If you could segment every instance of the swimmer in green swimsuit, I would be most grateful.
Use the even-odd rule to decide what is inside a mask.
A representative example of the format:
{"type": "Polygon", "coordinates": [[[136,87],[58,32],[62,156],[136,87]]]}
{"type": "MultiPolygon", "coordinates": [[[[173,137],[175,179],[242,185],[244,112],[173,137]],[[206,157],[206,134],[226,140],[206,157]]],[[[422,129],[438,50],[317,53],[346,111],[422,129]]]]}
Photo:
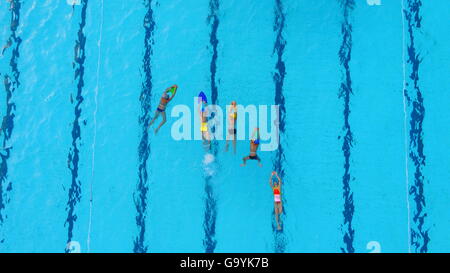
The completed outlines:
{"type": "Polygon", "coordinates": [[[257,160],[260,167],[262,167],[261,161],[256,152],[260,143],[260,137],[259,128],[255,128],[253,134],[252,138],[250,142],[250,155],[246,157],[243,158],[243,164],[241,164],[241,166],[245,166],[246,165],[246,161],[250,159],[253,160],[257,160]],[[256,132],[256,138],[254,137],[255,135],[256,132]]]}
{"type": "Polygon", "coordinates": [[[154,117],[150,123],[149,126],[150,127],[158,117],[161,113],[163,119],[161,123],[159,125],[155,130],[155,134],[157,134],[157,133],[161,127],[166,121],[166,115],[165,110],[167,105],[173,98],[176,92],[172,92],[171,96],[169,96],[168,91],[174,87],[177,88],[177,84],[166,89],[163,93],[158,107],[155,113],[154,117]]]}

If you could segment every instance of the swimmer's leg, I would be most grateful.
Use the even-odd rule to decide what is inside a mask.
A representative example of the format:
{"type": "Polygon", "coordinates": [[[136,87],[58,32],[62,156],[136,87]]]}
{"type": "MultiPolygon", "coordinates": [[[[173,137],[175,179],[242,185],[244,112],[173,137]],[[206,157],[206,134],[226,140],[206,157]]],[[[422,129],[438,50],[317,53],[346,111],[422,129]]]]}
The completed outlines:
{"type": "Polygon", "coordinates": [[[157,109],[155,112],[155,113],[154,117],[150,123],[149,126],[150,127],[158,117],[160,113],[157,109]]]}
{"type": "Polygon", "coordinates": [[[246,157],[244,157],[243,160],[243,164],[241,164],[241,166],[245,166],[246,165],[246,161],[251,158],[248,156],[246,157]]]}
{"type": "Polygon", "coordinates": [[[208,141],[209,143],[211,139],[209,132],[210,131],[204,131],[203,134],[204,139],[208,141]]]}
{"type": "Polygon", "coordinates": [[[202,134],[203,145],[205,149],[205,151],[206,151],[210,150],[211,146],[211,143],[208,131],[203,131],[202,134]]]}
{"type": "Polygon", "coordinates": [[[161,127],[166,121],[166,114],[164,110],[163,112],[161,112],[163,120],[161,122],[158,127],[155,131],[155,134],[157,134],[157,133],[161,127]]]}
{"type": "Polygon", "coordinates": [[[230,139],[229,141],[230,134],[228,133],[226,140],[225,152],[229,151],[228,150],[229,144],[230,139]]]}
{"type": "Polygon", "coordinates": [[[205,151],[206,152],[210,151],[211,147],[210,142],[206,140],[203,140],[203,147],[205,151]]]}
{"type": "Polygon", "coordinates": [[[261,160],[259,157],[259,156],[256,155],[256,160],[257,158],[258,164],[261,168],[262,167],[261,160]]]}
{"type": "Polygon", "coordinates": [[[277,225],[277,229],[280,230],[281,228],[280,224],[279,223],[279,213],[278,206],[276,202],[274,202],[274,207],[275,217],[277,225]]]}

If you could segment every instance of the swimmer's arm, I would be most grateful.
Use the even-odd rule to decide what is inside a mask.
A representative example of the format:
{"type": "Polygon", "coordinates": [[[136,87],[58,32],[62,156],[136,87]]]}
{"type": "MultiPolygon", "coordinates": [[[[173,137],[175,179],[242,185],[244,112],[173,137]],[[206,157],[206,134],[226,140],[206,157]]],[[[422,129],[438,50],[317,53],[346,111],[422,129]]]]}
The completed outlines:
{"type": "Polygon", "coordinates": [[[202,120],[201,105],[202,104],[198,104],[198,112],[200,119],[201,120],[202,120]]]}
{"type": "MultiPolygon", "coordinates": [[[[203,121],[203,114],[201,110],[201,106],[199,103],[198,110],[199,117],[201,124],[203,121]]],[[[206,113],[206,108],[205,110],[205,115],[206,113]]]]}
{"type": "Polygon", "coordinates": [[[269,184],[272,189],[273,189],[272,180],[272,178],[274,174],[272,172],[272,174],[269,179],[269,184]]]}
{"type": "Polygon", "coordinates": [[[276,173],[276,176],[278,180],[278,184],[281,191],[281,180],[279,176],[278,177],[278,173],[276,173]]]}
{"type": "MultiPolygon", "coordinates": [[[[176,93],[176,89],[172,94],[170,98],[169,97],[168,102],[170,102],[174,97],[176,93]]],[[[168,93],[166,92],[172,88],[173,87],[170,87],[166,89],[165,92],[166,93],[168,93]]]]}
{"type": "Polygon", "coordinates": [[[257,128],[255,128],[252,133],[252,139],[255,139],[255,135],[257,128]]]}
{"type": "Polygon", "coordinates": [[[260,139],[260,137],[259,128],[255,128],[253,131],[252,135],[252,139],[256,140],[259,139],[260,139]],[[255,139],[255,135],[256,133],[256,137],[255,139]]]}

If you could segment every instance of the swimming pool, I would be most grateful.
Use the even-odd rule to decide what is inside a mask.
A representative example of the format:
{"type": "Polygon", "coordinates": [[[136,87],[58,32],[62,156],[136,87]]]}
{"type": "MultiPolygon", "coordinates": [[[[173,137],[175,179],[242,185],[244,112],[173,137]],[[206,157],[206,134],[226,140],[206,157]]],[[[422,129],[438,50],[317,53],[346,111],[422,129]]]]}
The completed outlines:
{"type": "Polygon", "coordinates": [[[265,0],[261,1],[187,0],[155,1],[83,0],[67,1],[13,0],[0,2],[1,40],[0,72],[3,81],[0,107],[2,116],[0,185],[0,252],[450,252],[450,171],[450,92],[449,2],[445,0],[423,1],[417,0],[323,0],[319,1],[265,0]],[[224,107],[234,99],[241,105],[277,105],[279,109],[279,147],[273,151],[259,151],[263,167],[250,160],[245,167],[238,166],[249,151],[249,139],[237,141],[237,153],[225,152],[225,141],[215,140],[206,154],[199,140],[174,140],[171,129],[176,119],[169,114],[176,105],[187,105],[195,113],[191,102],[200,91],[204,91],[211,103],[224,107]],[[168,105],[167,122],[156,136],[148,127],[164,89],[174,84],[179,86],[176,98],[168,105]],[[283,230],[275,230],[273,197],[268,181],[273,169],[282,177],[283,230]]]}

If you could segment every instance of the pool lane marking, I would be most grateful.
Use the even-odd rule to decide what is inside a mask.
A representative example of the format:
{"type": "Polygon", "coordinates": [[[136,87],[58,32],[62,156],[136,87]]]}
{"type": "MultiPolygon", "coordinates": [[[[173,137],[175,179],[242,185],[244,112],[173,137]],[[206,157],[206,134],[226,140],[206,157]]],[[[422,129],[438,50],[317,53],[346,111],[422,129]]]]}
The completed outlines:
{"type": "MultiPolygon", "coordinates": [[[[10,202],[8,194],[12,189],[12,182],[8,180],[8,161],[12,147],[8,142],[10,140],[14,127],[14,121],[16,106],[12,98],[15,91],[20,85],[19,79],[20,73],[17,66],[18,65],[17,61],[19,57],[19,50],[22,40],[20,36],[16,36],[16,32],[20,22],[20,14],[21,4],[19,0],[15,0],[8,5],[11,12],[10,28],[11,32],[6,44],[3,48],[1,54],[2,58],[7,49],[14,45],[11,49],[12,53],[9,63],[11,69],[12,79],[8,74],[10,73],[0,73],[4,78],[4,83],[6,94],[6,112],[2,120],[0,135],[3,135],[2,147],[2,151],[0,151],[1,162],[0,163],[0,228],[8,216],[3,214],[6,204],[10,202]]],[[[0,243],[4,243],[4,238],[0,238],[0,243]]]]}
{"type": "MultiPolygon", "coordinates": [[[[77,142],[81,140],[81,129],[79,121],[79,118],[82,112],[81,105],[84,100],[82,93],[84,85],[84,75],[85,49],[86,37],[84,33],[84,28],[86,24],[86,11],[88,3],[88,0],[82,0],[81,21],[78,32],[78,38],[76,41],[74,52],[75,52],[74,60],[77,65],[75,69],[74,79],[78,78],[77,87],[76,104],[74,110],[75,115],[72,130],[72,146],[69,151],[68,158],[68,167],[71,172],[72,178],[72,182],[69,189],[68,198],[66,209],[68,213],[64,226],[68,225],[68,238],[66,243],[68,244],[72,241],[73,233],[73,228],[76,221],[77,217],[74,211],[77,204],[81,199],[81,182],[78,178],[79,148],[78,147],[77,142]]],[[[65,252],[71,251],[66,247],[65,252]]]]}
{"type": "MultiPolygon", "coordinates": [[[[274,45],[273,52],[277,57],[277,61],[275,67],[276,71],[273,75],[273,79],[275,86],[275,105],[279,106],[279,124],[278,133],[283,136],[285,132],[285,117],[286,113],[285,102],[285,98],[283,92],[284,79],[286,74],[285,62],[283,60],[283,55],[286,44],[286,41],[283,36],[283,33],[285,25],[285,14],[283,11],[283,4],[282,0],[275,0],[275,4],[274,13],[275,15],[273,29],[276,34],[276,39],[274,45]]],[[[272,229],[274,234],[275,248],[275,252],[285,252],[286,248],[286,239],[284,235],[284,225],[281,216],[286,214],[285,211],[285,203],[284,194],[281,194],[282,198],[283,210],[282,215],[279,215],[279,220],[282,227],[281,231],[277,231],[274,212],[272,208],[272,229]]],[[[279,144],[273,164],[274,169],[279,175],[283,185],[285,182],[285,173],[283,169],[282,163],[285,159],[284,151],[280,139],[282,137],[278,137],[279,144]]]]}
{"type": "Polygon", "coordinates": [[[341,84],[339,92],[339,98],[343,98],[344,102],[344,125],[343,129],[345,134],[342,149],[344,156],[344,174],[342,178],[343,184],[344,210],[343,209],[344,222],[342,227],[345,228],[343,240],[346,248],[341,247],[341,251],[351,253],[355,251],[353,244],[354,236],[354,230],[352,226],[353,214],[354,214],[353,193],[350,184],[352,177],[350,171],[351,148],[353,144],[353,136],[349,122],[350,110],[350,96],[353,92],[349,63],[351,59],[352,41],[352,26],[349,20],[349,12],[353,9],[355,4],[354,0],[341,0],[343,11],[344,20],[341,26],[341,31],[343,38],[339,52],[339,56],[341,68],[341,72],[345,74],[344,78],[341,84]]]}
{"type": "Polygon", "coordinates": [[[97,42],[98,48],[98,55],[96,75],[97,79],[96,80],[95,97],[94,95],[95,109],[93,115],[94,133],[92,147],[92,160],[91,171],[90,192],[89,215],[88,233],[87,242],[87,252],[90,253],[90,244],[92,220],[93,196],[93,187],[95,164],[95,150],[97,131],[97,117],[96,119],[98,108],[98,95],[100,71],[101,55],[101,49],[102,37],[103,25],[104,11],[103,0],[101,0],[101,6],[100,31],[98,43],[97,42]]]}
{"type": "MultiPolygon", "coordinates": [[[[205,178],[205,192],[206,196],[204,220],[203,225],[205,234],[205,238],[203,240],[203,244],[206,253],[214,253],[217,244],[217,240],[215,238],[215,229],[217,214],[217,204],[214,195],[214,189],[211,183],[214,173],[209,173],[205,170],[206,177],[205,178]]],[[[217,61],[218,54],[217,47],[219,42],[217,38],[217,31],[220,23],[218,15],[220,5],[219,0],[210,0],[209,4],[210,12],[207,20],[211,27],[210,38],[210,44],[212,47],[213,52],[210,64],[210,76],[211,98],[212,104],[215,105],[218,103],[218,88],[216,83],[217,61]]],[[[214,140],[211,144],[211,148],[213,153],[214,161],[218,160],[217,159],[218,142],[214,140]]]]}
{"type": "MultiPolygon", "coordinates": [[[[419,83],[419,68],[421,61],[420,54],[416,53],[415,40],[414,34],[416,30],[421,28],[421,24],[420,7],[422,4],[420,0],[407,0],[408,6],[404,11],[406,20],[408,24],[409,41],[408,52],[408,61],[411,65],[411,73],[409,77],[412,82],[412,86],[413,92],[409,93],[407,87],[405,94],[408,104],[412,106],[410,117],[409,156],[415,167],[414,180],[414,184],[410,186],[408,191],[415,201],[415,206],[413,214],[413,221],[416,225],[411,227],[411,243],[415,248],[415,252],[427,252],[430,239],[428,234],[428,230],[424,230],[425,219],[427,215],[424,191],[424,177],[422,170],[425,165],[425,156],[423,152],[424,147],[423,138],[423,123],[425,115],[425,109],[423,103],[423,98],[419,83]]],[[[410,86],[407,82],[406,87],[410,86]]]]}
{"type": "Polygon", "coordinates": [[[147,162],[150,155],[150,151],[149,130],[148,126],[150,119],[150,114],[152,94],[152,80],[151,59],[153,52],[152,46],[154,42],[154,36],[155,22],[153,17],[152,0],[147,0],[143,3],[147,9],[144,19],[143,25],[145,30],[143,66],[144,74],[144,81],[142,84],[142,90],[139,98],[141,102],[141,115],[139,118],[139,124],[141,125],[142,133],[138,149],[139,162],[137,192],[133,193],[133,197],[137,213],[136,218],[135,218],[138,230],[138,234],[135,238],[133,244],[133,252],[138,253],[143,253],[148,251],[148,246],[145,245],[145,240],[147,204],[148,180],[147,162]]]}
{"type": "Polygon", "coordinates": [[[406,85],[406,58],[405,49],[406,45],[405,28],[405,18],[404,14],[405,10],[404,4],[404,0],[402,0],[401,3],[402,7],[401,11],[402,17],[402,59],[403,79],[403,83],[402,96],[403,100],[404,122],[404,139],[405,161],[405,165],[406,187],[406,196],[407,218],[407,233],[408,239],[407,237],[408,247],[408,253],[411,253],[411,234],[410,213],[409,190],[409,182],[408,149],[408,144],[407,127],[408,129],[407,122],[407,115],[406,94],[407,90],[406,85]]]}

